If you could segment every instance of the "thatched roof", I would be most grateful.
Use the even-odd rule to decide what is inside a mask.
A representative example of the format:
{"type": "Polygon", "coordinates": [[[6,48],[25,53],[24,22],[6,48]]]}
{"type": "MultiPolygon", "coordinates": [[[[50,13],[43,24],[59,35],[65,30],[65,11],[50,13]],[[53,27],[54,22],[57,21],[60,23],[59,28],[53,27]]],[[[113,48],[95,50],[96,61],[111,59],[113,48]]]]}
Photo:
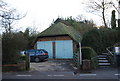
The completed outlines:
{"type": "Polygon", "coordinates": [[[52,25],[44,31],[40,33],[39,37],[37,38],[47,36],[52,36],[63,35],[67,35],[71,37],[71,38],[77,42],[79,42],[81,39],[80,33],[75,29],[73,27],[69,26],[66,25],[60,22],[52,25]]]}

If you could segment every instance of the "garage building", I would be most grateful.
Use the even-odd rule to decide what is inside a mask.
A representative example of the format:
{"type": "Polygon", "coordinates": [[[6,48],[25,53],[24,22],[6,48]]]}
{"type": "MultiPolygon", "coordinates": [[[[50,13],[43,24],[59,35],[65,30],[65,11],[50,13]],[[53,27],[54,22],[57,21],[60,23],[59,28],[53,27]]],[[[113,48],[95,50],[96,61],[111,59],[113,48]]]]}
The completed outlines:
{"type": "Polygon", "coordinates": [[[73,59],[73,53],[76,52],[77,49],[80,41],[80,36],[79,32],[72,27],[66,25],[60,22],[56,23],[52,25],[44,31],[42,32],[41,33],[37,38],[34,45],[34,49],[46,49],[44,50],[48,51],[49,58],[52,59],[73,59]]]}

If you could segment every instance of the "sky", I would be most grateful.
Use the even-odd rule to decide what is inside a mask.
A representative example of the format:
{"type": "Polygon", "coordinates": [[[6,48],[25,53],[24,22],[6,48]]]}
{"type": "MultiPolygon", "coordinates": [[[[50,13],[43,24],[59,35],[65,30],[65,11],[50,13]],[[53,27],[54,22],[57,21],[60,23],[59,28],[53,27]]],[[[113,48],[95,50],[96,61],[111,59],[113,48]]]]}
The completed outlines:
{"type": "Polygon", "coordinates": [[[19,30],[24,30],[28,27],[36,28],[38,32],[39,31],[40,32],[44,30],[50,26],[53,21],[54,20],[55,20],[59,17],[67,18],[67,17],[71,16],[75,18],[79,15],[83,15],[85,17],[90,20],[93,19],[95,24],[96,23],[98,26],[102,25],[101,20],[99,17],[99,16],[92,14],[87,12],[86,9],[85,5],[83,3],[84,0],[5,0],[5,2],[6,2],[12,7],[17,9],[20,14],[26,14],[26,16],[22,19],[16,22],[14,26],[14,29],[19,30]]]}

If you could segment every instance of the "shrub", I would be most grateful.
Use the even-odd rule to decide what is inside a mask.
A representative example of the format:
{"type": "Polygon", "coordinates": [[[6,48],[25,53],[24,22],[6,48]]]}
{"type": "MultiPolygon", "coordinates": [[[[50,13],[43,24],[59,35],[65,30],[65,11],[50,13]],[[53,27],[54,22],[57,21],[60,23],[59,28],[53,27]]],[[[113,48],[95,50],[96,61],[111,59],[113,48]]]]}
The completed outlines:
{"type": "Polygon", "coordinates": [[[97,53],[90,47],[82,47],[82,57],[83,61],[85,59],[91,60],[91,66],[92,68],[96,68],[98,65],[97,53]]]}
{"type": "Polygon", "coordinates": [[[17,63],[19,56],[19,54],[20,50],[24,50],[25,49],[27,45],[27,41],[24,36],[20,33],[3,33],[2,38],[2,56],[3,60],[2,58],[2,64],[12,64],[17,63]]]}
{"type": "Polygon", "coordinates": [[[20,56],[19,59],[19,61],[23,61],[26,60],[26,56],[20,56]]]}
{"type": "Polygon", "coordinates": [[[83,36],[82,42],[82,46],[85,46],[93,48],[97,53],[100,53],[101,49],[102,46],[100,45],[102,45],[100,39],[101,39],[100,34],[97,28],[94,28],[94,29],[90,31],[83,36]]]}
{"type": "Polygon", "coordinates": [[[104,52],[106,52],[106,48],[112,46],[117,42],[118,42],[118,37],[119,39],[118,35],[118,31],[115,29],[105,28],[101,28],[99,29],[95,28],[85,34],[84,35],[82,41],[82,46],[85,46],[93,48],[98,54],[100,54],[104,52]]]}

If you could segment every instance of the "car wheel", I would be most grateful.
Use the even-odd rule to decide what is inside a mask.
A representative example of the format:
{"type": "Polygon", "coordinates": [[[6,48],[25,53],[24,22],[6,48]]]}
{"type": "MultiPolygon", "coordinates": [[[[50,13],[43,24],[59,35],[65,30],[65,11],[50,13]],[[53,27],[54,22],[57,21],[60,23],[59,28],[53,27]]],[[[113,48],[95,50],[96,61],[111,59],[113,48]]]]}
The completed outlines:
{"type": "Polygon", "coordinates": [[[39,62],[40,60],[37,56],[35,59],[35,62],[39,62]]]}

